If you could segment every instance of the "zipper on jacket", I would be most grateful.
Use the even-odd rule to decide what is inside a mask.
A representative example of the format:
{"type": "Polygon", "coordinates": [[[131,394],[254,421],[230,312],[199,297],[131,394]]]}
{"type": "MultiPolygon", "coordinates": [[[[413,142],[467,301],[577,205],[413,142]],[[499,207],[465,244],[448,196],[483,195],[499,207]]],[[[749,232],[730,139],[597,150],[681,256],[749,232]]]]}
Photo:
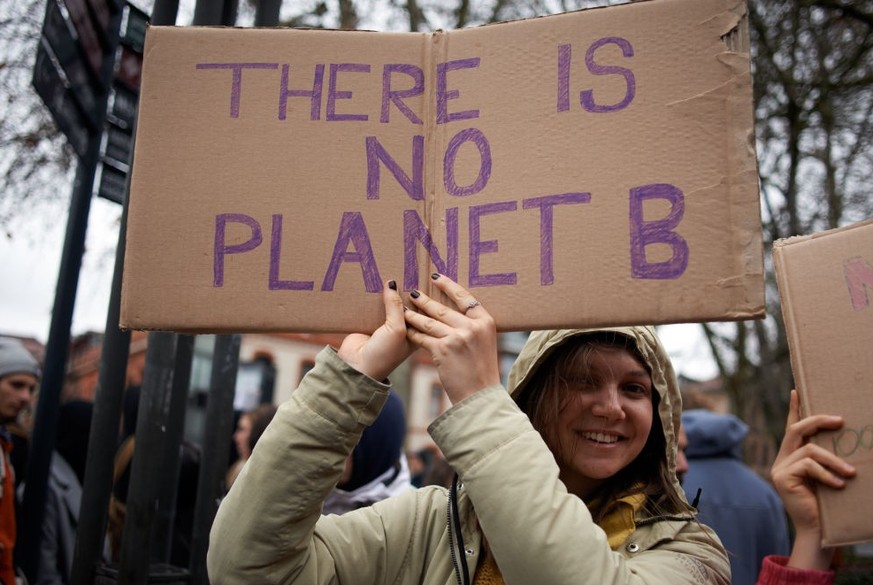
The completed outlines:
{"type": "Polygon", "coordinates": [[[470,585],[470,579],[464,553],[464,546],[457,504],[458,475],[456,473],[449,491],[447,509],[447,526],[450,550],[450,554],[457,580],[459,585],[470,585]],[[455,529],[455,535],[453,538],[453,524],[455,529]],[[457,553],[455,548],[457,543],[457,553]]]}

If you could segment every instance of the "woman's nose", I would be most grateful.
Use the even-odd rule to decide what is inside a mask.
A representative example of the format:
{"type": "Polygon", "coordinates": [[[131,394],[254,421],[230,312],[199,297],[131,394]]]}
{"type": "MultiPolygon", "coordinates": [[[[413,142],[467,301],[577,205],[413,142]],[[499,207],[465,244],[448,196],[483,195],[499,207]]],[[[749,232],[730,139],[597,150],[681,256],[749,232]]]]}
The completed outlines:
{"type": "Polygon", "coordinates": [[[617,387],[609,386],[600,389],[596,396],[592,409],[593,414],[612,420],[624,418],[624,412],[620,400],[620,395],[617,387]]]}

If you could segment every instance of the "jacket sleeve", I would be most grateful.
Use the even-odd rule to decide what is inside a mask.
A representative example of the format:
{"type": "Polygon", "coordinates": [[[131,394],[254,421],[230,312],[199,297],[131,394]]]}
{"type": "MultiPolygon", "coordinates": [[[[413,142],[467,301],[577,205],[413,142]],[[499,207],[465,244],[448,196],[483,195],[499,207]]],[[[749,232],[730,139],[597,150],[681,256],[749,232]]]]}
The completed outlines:
{"type": "Polygon", "coordinates": [[[758,580],[756,585],[833,585],[835,578],[834,571],[805,570],[787,567],[788,557],[777,555],[771,555],[764,558],[758,580]]]}
{"type": "Polygon", "coordinates": [[[215,584],[292,583],[296,582],[316,584],[329,581],[329,575],[305,576],[314,571],[328,572],[329,563],[318,561],[329,554],[324,542],[314,537],[315,529],[321,515],[322,503],[341,475],[346,457],[353,449],[365,427],[374,421],[388,395],[388,387],[357,372],[340,359],[332,349],[326,348],[318,354],[315,367],[307,375],[286,403],[282,404],[219,508],[211,529],[207,565],[210,581],[215,584]]]}
{"type": "Polygon", "coordinates": [[[730,567],[724,551],[714,536],[694,522],[660,522],[669,528],[649,529],[650,535],[661,529],[665,533],[636,549],[613,551],[608,544],[606,534],[593,521],[583,501],[568,492],[559,478],[559,468],[540,435],[502,387],[495,386],[480,391],[455,405],[433,423],[428,430],[459,475],[496,560],[507,583],[536,583],[540,585],[564,585],[572,583],[623,584],[661,583],[680,584],[730,584],[730,567]]]}

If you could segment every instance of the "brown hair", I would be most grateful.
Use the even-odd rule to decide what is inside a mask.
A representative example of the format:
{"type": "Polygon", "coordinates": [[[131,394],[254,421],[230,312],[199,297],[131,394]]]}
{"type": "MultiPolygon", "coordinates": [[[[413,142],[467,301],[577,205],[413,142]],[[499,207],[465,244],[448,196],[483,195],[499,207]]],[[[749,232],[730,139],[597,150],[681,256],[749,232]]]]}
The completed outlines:
{"type": "MultiPolygon", "coordinates": [[[[628,351],[651,373],[650,368],[630,337],[612,332],[601,332],[573,337],[559,347],[539,365],[517,401],[536,429],[550,446],[557,444],[554,437],[558,416],[569,400],[571,384],[578,381],[578,375],[587,376],[591,370],[592,357],[595,351],[622,349],[628,351]]],[[[613,500],[641,491],[647,496],[644,508],[651,516],[688,512],[692,509],[677,492],[673,478],[674,474],[668,467],[666,438],[658,408],[661,398],[656,387],[652,393],[653,417],[650,433],[642,450],[635,460],[603,483],[589,500],[602,502],[597,508],[591,511],[595,521],[600,521],[613,500]]]]}
{"type": "Polygon", "coordinates": [[[277,406],[270,404],[263,404],[244,415],[250,417],[251,426],[248,443],[250,452],[254,449],[261,436],[273,418],[277,410],[277,406]]]}

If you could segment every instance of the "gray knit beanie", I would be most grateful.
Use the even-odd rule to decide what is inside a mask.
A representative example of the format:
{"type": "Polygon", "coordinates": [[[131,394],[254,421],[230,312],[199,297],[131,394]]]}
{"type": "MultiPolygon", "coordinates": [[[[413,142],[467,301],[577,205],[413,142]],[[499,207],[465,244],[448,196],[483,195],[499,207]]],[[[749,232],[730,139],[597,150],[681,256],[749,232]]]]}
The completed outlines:
{"type": "Polygon", "coordinates": [[[40,377],[40,370],[37,361],[21,342],[12,338],[0,338],[0,377],[6,376],[12,374],[25,373],[40,377]]]}

